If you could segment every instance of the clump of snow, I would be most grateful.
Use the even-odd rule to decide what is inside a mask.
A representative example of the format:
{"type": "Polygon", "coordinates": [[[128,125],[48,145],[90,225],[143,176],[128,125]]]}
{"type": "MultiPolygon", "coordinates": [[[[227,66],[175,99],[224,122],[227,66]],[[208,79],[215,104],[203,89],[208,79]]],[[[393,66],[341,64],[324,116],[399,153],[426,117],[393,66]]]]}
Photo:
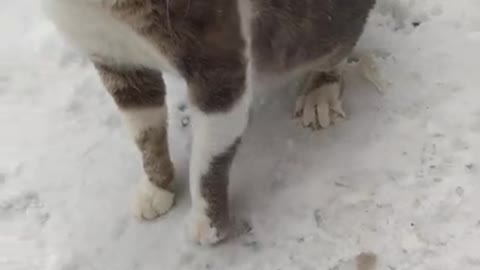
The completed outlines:
{"type": "Polygon", "coordinates": [[[374,254],[378,269],[464,270],[480,268],[480,135],[480,75],[480,2],[472,0],[380,0],[357,50],[371,54],[388,84],[379,96],[356,68],[348,68],[345,106],[350,118],[327,130],[315,133],[302,129],[291,119],[294,97],[293,90],[277,92],[275,99],[259,99],[242,147],[233,165],[231,192],[233,212],[242,234],[217,248],[203,249],[189,244],[185,239],[184,222],[189,206],[186,178],[190,136],[184,84],[168,77],[170,113],[170,143],[178,174],[176,207],[167,215],[151,223],[139,223],[134,219],[129,206],[136,184],[142,178],[140,157],[122,124],[113,104],[88,61],[63,42],[53,27],[42,15],[39,1],[4,1],[0,13],[0,123],[0,269],[47,269],[52,270],[139,269],[354,269],[359,255],[374,254]]]}

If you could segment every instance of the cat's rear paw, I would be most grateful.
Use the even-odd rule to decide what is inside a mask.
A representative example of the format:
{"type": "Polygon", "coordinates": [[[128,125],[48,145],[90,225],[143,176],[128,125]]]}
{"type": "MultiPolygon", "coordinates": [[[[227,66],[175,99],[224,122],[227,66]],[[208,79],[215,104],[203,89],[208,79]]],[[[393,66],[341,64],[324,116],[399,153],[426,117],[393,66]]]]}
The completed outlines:
{"type": "Polygon", "coordinates": [[[315,89],[313,89],[304,94],[300,95],[297,99],[295,107],[295,117],[299,119],[303,127],[313,129],[311,130],[316,130],[329,127],[332,124],[338,119],[346,117],[340,97],[341,95],[340,83],[334,83],[332,84],[327,84],[315,89]]]}
{"type": "Polygon", "coordinates": [[[134,214],[138,219],[145,220],[151,220],[156,218],[162,215],[167,213],[171,208],[173,204],[174,200],[174,194],[168,190],[162,189],[158,187],[151,183],[148,179],[144,179],[139,185],[136,193],[133,208],[134,214]]]}

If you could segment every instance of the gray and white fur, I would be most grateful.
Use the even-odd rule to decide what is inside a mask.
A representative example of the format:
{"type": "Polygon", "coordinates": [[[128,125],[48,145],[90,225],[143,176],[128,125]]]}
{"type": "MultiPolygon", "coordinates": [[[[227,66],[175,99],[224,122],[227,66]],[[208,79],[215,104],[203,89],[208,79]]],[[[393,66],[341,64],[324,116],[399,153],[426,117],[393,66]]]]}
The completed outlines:
{"type": "Polygon", "coordinates": [[[135,213],[139,218],[152,219],[165,213],[172,207],[174,195],[170,188],[174,175],[168,149],[166,121],[165,86],[161,76],[163,72],[174,73],[186,79],[192,111],[193,143],[190,167],[190,185],[192,208],[189,223],[189,236],[200,244],[214,244],[226,237],[229,225],[228,198],[227,190],[230,166],[247,125],[249,109],[253,91],[281,78],[291,78],[301,75],[307,80],[295,106],[295,113],[306,127],[313,129],[328,127],[335,115],[344,116],[340,99],[341,91],[341,70],[338,66],[352,50],[361,34],[375,0],[114,0],[43,0],[48,14],[59,30],[69,41],[90,58],[128,125],[143,157],[145,177],[139,186],[135,202],[135,213]]]}

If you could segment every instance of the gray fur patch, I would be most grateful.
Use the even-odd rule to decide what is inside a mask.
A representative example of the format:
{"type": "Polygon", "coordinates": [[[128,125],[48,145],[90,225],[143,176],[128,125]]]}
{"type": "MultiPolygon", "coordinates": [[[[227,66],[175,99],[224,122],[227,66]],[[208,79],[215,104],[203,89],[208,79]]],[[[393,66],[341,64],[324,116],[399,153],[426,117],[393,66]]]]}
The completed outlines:
{"type": "Polygon", "coordinates": [[[217,229],[220,234],[225,233],[225,231],[228,226],[229,221],[228,200],[228,190],[229,174],[230,168],[238,147],[240,143],[240,139],[238,139],[224,152],[214,157],[210,163],[210,167],[207,173],[201,178],[201,194],[207,203],[207,215],[210,219],[212,223],[211,225],[217,229]]]}

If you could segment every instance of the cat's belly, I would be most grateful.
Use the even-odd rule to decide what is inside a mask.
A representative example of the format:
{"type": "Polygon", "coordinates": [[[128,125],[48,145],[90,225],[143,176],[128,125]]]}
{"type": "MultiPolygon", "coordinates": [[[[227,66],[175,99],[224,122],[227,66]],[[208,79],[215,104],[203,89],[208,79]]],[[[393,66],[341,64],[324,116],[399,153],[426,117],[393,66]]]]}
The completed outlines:
{"type": "Polygon", "coordinates": [[[316,64],[322,69],[327,63],[337,64],[352,50],[362,33],[370,11],[374,4],[375,0],[339,0],[317,1],[280,0],[274,2],[262,0],[245,0],[250,2],[255,16],[241,10],[242,14],[250,15],[249,29],[251,52],[252,59],[257,70],[264,72],[280,73],[298,69],[305,65],[312,66],[316,64]]]}

